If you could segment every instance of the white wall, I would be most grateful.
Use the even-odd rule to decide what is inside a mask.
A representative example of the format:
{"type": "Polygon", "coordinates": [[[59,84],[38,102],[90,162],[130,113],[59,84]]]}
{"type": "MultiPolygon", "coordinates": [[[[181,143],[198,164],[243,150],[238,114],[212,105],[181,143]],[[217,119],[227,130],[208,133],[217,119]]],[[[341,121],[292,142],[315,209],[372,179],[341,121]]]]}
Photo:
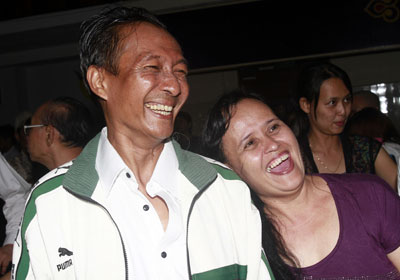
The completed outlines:
{"type": "Polygon", "coordinates": [[[400,51],[395,52],[388,52],[375,54],[363,55],[342,58],[332,59],[332,62],[345,70],[348,74],[352,82],[353,86],[359,86],[382,83],[387,83],[400,82],[400,51]]]}

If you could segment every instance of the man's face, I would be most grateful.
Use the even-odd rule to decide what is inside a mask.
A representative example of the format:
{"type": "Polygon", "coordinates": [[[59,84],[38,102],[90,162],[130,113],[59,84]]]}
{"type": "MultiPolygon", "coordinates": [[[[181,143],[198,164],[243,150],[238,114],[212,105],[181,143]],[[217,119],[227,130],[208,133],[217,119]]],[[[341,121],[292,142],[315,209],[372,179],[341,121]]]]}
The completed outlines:
{"type": "Polygon", "coordinates": [[[153,25],[146,23],[142,23],[125,27],[120,31],[122,40],[120,44],[119,53],[118,74],[114,75],[104,70],[104,82],[103,107],[108,128],[108,135],[110,140],[117,135],[121,135],[136,144],[158,144],[171,135],[173,131],[175,118],[188,96],[188,85],[186,80],[187,66],[180,47],[174,38],[167,32],[153,25]]]}
{"type": "MultiPolygon", "coordinates": [[[[47,151],[46,138],[46,134],[45,127],[33,127],[28,130],[27,141],[27,146],[28,152],[32,161],[38,162],[44,165],[44,159],[46,155],[47,151]]],[[[43,104],[34,114],[31,119],[31,123],[29,124],[35,125],[42,124],[40,116],[44,108],[43,104]]]]}

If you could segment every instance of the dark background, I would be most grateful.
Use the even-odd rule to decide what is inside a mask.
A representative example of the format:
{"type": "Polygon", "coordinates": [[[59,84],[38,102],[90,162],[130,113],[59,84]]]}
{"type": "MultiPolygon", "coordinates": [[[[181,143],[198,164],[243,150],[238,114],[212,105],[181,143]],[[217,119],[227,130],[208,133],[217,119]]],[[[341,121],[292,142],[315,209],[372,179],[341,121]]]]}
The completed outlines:
{"type": "MultiPolygon", "coordinates": [[[[318,55],[329,57],[329,54],[356,50],[360,52],[378,52],[392,48],[399,49],[400,39],[399,3],[392,1],[359,0],[354,1],[336,0],[332,1],[256,1],[238,4],[191,10],[160,15],[161,19],[181,44],[192,69],[205,68],[264,61],[299,58],[318,55]]],[[[12,50],[58,45],[68,42],[76,42],[79,37],[79,23],[4,35],[0,36],[0,54],[12,50]]],[[[112,1],[43,1],[25,0],[8,3],[12,8],[1,9],[1,20],[6,20],[35,15],[42,15],[52,12],[63,11],[114,2],[112,1]]]]}

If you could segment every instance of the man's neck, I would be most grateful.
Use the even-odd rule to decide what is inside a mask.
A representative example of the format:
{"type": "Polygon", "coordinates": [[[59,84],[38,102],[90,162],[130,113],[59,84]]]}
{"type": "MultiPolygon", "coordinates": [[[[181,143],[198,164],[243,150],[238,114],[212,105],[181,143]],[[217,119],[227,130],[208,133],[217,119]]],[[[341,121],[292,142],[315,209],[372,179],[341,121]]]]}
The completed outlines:
{"type": "Polygon", "coordinates": [[[76,158],[81,152],[83,148],[81,147],[63,147],[56,150],[52,153],[53,155],[51,162],[50,162],[45,166],[50,170],[51,170],[60,166],[76,158]]]}
{"type": "Polygon", "coordinates": [[[108,137],[111,144],[128,167],[132,170],[139,185],[144,187],[150,179],[152,175],[160,155],[164,147],[164,142],[159,142],[146,145],[140,145],[140,141],[132,141],[129,139],[123,138],[117,139],[108,137]]]}

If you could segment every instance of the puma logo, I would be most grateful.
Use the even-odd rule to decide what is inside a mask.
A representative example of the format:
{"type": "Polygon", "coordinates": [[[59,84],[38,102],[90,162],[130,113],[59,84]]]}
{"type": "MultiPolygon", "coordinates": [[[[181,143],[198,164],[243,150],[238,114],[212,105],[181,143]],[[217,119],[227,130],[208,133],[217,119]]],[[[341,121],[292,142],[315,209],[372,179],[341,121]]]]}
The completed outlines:
{"type": "Polygon", "coordinates": [[[59,257],[64,256],[69,256],[73,255],[73,252],[72,252],[65,248],[61,248],[61,246],[58,250],[59,254],[59,257]]]}
{"type": "Polygon", "coordinates": [[[58,264],[57,267],[58,271],[63,270],[64,270],[69,267],[72,266],[72,259],[70,259],[61,264],[58,264]]]}

